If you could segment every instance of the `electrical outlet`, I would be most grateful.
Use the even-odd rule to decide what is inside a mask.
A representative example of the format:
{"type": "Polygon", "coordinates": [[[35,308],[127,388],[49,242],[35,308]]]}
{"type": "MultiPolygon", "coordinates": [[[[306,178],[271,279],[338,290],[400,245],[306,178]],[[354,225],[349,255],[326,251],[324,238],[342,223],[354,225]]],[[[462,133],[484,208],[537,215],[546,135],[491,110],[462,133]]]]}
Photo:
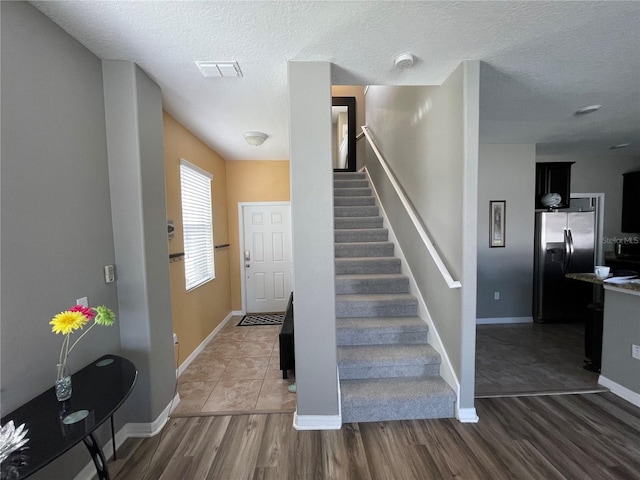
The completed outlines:
{"type": "Polygon", "coordinates": [[[76,305],[80,305],[86,308],[88,308],[88,299],[87,297],[83,297],[76,300],[76,305]]]}
{"type": "Polygon", "coordinates": [[[632,344],[632,357],[636,359],[640,360],[640,345],[638,345],[632,344]]]}
{"type": "Polygon", "coordinates": [[[495,293],[494,291],[494,300],[499,300],[500,298],[500,292],[496,291],[495,293]]]}
{"type": "Polygon", "coordinates": [[[174,345],[178,344],[178,338],[176,333],[173,333],[173,341],[174,345]]]}

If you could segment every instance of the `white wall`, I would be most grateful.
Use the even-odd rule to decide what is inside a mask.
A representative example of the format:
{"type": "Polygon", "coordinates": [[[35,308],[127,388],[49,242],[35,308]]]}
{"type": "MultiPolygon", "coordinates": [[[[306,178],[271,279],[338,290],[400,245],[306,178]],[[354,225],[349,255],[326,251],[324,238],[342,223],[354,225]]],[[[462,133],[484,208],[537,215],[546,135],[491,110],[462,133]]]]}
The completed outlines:
{"type": "MultiPolygon", "coordinates": [[[[333,185],[333,172],[331,150],[331,64],[327,62],[288,62],[288,71],[290,106],[290,156],[292,223],[294,266],[294,306],[297,396],[297,420],[306,425],[296,425],[303,428],[314,422],[313,417],[324,417],[340,426],[338,394],[335,321],[333,185]]],[[[318,420],[317,427],[323,429],[322,420],[318,420]]]]}
{"type": "Polygon", "coordinates": [[[439,87],[369,87],[366,98],[366,119],[378,146],[415,208],[454,279],[462,281],[463,289],[449,289],[421,242],[380,168],[369,157],[367,166],[407,259],[460,382],[460,408],[473,408],[475,349],[476,259],[476,221],[479,67],[477,62],[465,62],[439,87]]]}
{"type": "Polygon", "coordinates": [[[533,258],[534,228],[535,166],[535,145],[493,145],[480,145],[478,184],[478,255],[477,318],[489,319],[532,320],[533,258]],[[489,248],[489,204],[491,200],[506,200],[505,248],[489,248]],[[494,292],[500,292],[500,300],[494,300],[494,292]]]}
{"type": "MultiPolygon", "coordinates": [[[[2,119],[1,238],[1,401],[3,415],[53,386],[62,337],[51,332],[50,319],[56,314],[74,305],[76,299],[87,295],[90,305],[107,305],[119,315],[116,325],[109,328],[96,327],[79,344],[70,357],[72,371],[76,371],[103,354],[119,353],[121,320],[115,284],[105,284],[102,266],[115,263],[109,187],[101,61],[27,2],[0,2],[2,55],[1,98],[2,119]]],[[[85,447],[80,445],[32,477],[48,479],[71,479],[89,459],[85,447]]],[[[99,432],[98,439],[105,439],[108,427],[99,432]]],[[[122,425],[122,417],[115,416],[116,429],[122,425]]]]}

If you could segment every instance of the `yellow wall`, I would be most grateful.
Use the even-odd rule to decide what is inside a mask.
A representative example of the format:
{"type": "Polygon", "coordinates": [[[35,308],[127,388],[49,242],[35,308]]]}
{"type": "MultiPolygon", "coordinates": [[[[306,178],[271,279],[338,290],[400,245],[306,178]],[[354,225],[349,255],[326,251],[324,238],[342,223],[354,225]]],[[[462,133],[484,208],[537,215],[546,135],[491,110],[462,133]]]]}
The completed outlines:
{"type": "Polygon", "coordinates": [[[281,161],[227,161],[228,216],[230,252],[230,271],[232,290],[232,309],[238,311],[242,309],[239,246],[238,202],[290,201],[289,160],[281,161]]]}
{"type": "MultiPolygon", "coordinates": [[[[165,175],[167,210],[168,218],[174,221],[175,237],[169,241],[169,254],[184,252],[181,205],[179,164],[182,158],[213,174],[212,195],[214,228],[214,245],[230,244],[227,214],[227,178],[226,161],[187,130],[165,111],[163,117],[164,131],[165,175]]],[[[180,345],[179,363],[183,362],[220,323],[231,311],[230,248],[215,249],[215,279],[189,292],[185,291],[184,261],[170,262],[170,271],[173,327],[177,334],[180,345]]]]}

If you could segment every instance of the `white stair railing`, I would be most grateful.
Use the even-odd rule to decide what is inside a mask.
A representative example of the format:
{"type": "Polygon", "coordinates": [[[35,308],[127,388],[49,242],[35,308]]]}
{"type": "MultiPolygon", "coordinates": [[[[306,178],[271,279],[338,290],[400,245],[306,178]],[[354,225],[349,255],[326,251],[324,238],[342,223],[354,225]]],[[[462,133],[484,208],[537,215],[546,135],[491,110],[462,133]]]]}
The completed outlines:
{"type": "Polygon", "coordinates": [[[461,282],[453,279],[447,268],[424,228],[417,214],[382,155],[375,144],[367,126],[362,126],[362,130],[366,138],[397,194],[412,222],[415,228],[449,288],[453,289],[462,287],[461,282]]]}

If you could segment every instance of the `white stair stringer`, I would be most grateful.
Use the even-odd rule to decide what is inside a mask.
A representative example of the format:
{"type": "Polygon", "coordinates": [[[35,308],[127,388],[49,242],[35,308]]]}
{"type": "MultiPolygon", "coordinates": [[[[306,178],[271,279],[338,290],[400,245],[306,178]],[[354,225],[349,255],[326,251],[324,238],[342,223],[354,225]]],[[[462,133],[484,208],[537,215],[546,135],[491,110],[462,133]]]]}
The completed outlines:
{"type": "Polygon", "coordinates": [[[374,191],[366,173],[340,173],[334,175],[336,263],[336,319],[342,415],[343,423],[354,422],[430,418],[449,418],[455,416],[456,390],[442,378],[441,348],[435,348],[428,341],[431,336],[429,326],[421,317],[428,312],[414,292],[413,280],[405,272],[404,262],[397,256],[398,251],[387,220],[373,197],[374,191]]]}

